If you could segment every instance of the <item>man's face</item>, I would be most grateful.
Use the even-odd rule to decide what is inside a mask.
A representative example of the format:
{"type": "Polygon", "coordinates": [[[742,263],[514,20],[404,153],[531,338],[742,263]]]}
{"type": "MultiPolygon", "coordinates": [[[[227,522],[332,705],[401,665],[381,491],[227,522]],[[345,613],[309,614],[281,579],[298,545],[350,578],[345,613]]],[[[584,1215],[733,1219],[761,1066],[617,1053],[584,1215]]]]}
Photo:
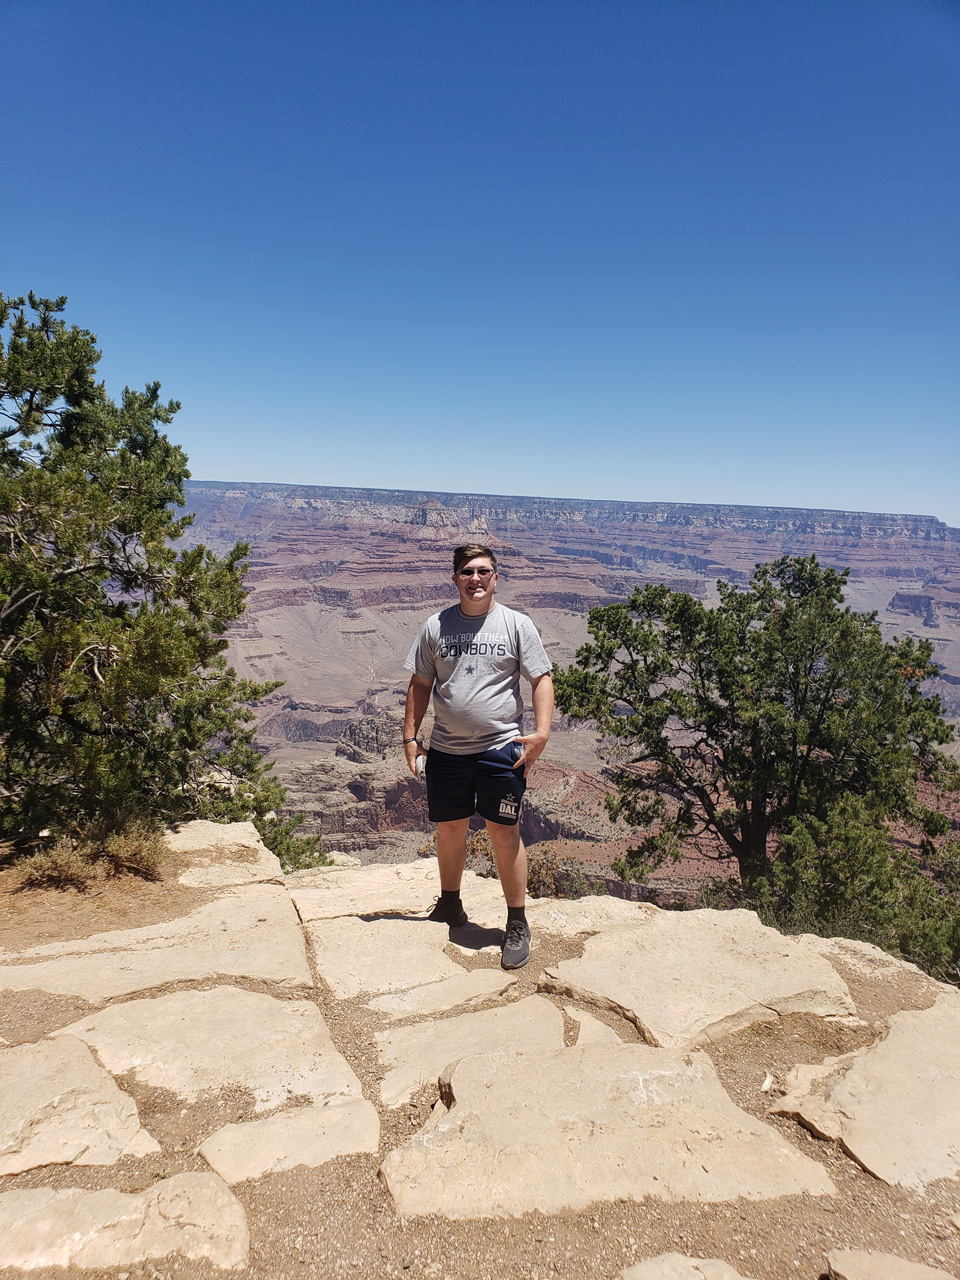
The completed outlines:
{"type": "Polygon", "coordinates": [[[460,595],[461,604],[467,613],[480,613],[492,603],[498,577],[489,558],[485,556],[478,556],[463,563],[453,577],[460,595]]]}

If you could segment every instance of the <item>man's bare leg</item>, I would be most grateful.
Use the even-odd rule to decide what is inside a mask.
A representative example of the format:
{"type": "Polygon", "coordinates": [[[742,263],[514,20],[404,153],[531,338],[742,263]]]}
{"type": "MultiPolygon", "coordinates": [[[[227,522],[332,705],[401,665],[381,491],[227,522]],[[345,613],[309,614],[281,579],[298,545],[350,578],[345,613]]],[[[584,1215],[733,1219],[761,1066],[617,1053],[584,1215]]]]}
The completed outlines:
{"type": "Polygon", "coordinates": [[[467,857],[466,841],[470,818],[437,823],[437,857],[441,891],[459,891],[467,857]]]}
{"type": "Polygon", "coordinates": [[[507,825],[495,823],[488,820],[485,826],[494,850],[499,878],[508,908],[523,908],[525,904],[527,869],[525,849],[520,838],[518,825],[507,825]]]}

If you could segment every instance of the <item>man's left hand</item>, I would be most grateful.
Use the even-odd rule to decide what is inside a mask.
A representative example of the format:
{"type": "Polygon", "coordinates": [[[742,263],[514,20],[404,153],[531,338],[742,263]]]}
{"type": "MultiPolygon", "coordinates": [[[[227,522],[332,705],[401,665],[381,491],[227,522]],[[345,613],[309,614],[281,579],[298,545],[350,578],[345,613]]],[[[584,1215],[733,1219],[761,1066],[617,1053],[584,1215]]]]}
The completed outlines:
{"type": "Polygon", "coordinates": [[[522,769],[527,772],[535,763],[546,747],[549,736],[535,732],[532,734],[519,736],[513,740],[521,743],[525,749],[514,765],[514,771],[522,769]]]}

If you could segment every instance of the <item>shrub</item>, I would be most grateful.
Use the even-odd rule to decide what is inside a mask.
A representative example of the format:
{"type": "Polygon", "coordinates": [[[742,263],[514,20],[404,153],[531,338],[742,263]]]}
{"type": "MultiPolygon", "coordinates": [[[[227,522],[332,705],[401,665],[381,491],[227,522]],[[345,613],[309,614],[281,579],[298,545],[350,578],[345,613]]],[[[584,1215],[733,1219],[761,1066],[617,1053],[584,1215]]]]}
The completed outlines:
{"type": "MultiPolygon", "coordinates": [[[[553,845],[539,845],[527,849],[527,888],[530,895],[535,897],[578,898],[590,893],[589,884],[580,863],[573,859],[561,859],[553,845]]],[[[497,876],[495,854],[486,831],[481,829],[467,839],[467,867],[480,876],[492,878],[497,876]]]]}
{"type": "MultiPolygon", "coordinates": [[[[481,829],[469,836],[466,843],[467,853],[467,868],[475,872],[479,876],[487,878],[496,878],[497,874],[495,857],[492,845],[485,829],[481,829]]],[[[436,847],[436,839],[434,835],[433,844],[434,851],[436,847]]]]}
{"type": "Polygon", "coordinates": [[[640,880],[667,860],[680,858],[684,841],[710,834],[717,860],[736,859],[742,883],[752,889],[769,878],[773,861],[797,832],[797,823],[824,824],[833,808],[847,796],[859,798],[875,828],[900,819],[927,830],[938,818],[918,800],[918,779],[956,781],[958,768],[938,748],[955,739],[938,696],[924,693],[926,682],[939,675],[931,642],[911,638],[885,643],[874,614],[857,614],[843,604],[848,572],[821,566],[815,558],[786,558],[758,567],[746,589],[718,581],[719,604],[710,609],[691,595],[656,584],[635,592],[629,601],[591,610],[588,626],[593,642],[581,647],[571,668],[554,671],[558,707],[575,719],[595,719],[611,766],[608,812],[638,827],[639,841],[615,867],[622,876],[640,880]]]}
{"type": "Polygon", "coordinates": [[[83,893],[94,879],[130,874],[146,880],[160,879],[160,864],[166,852],[162,831],[158,825],[145,820],[135,820],[118,829],[90,828],[76,837],[62,836],[51,845],[21,859],[18,865],[19,883],[23,889],[45,887],[74,888],[83,893]]]}
{"type": "Polygon", "coordinates": [[[202,546],[176,547],[193,519],[182,512],[187,457],[163,432],[180,406],[160,399],[158,382],[111,401],[96,371],[100,356],[94,333],[67,325],[60,316],[67,299],[5,299],[0,297],[0,655],[0,836],[19,842],[34,840],[42,829],[69,836],[71,822],[122,829],[131,817],[168,821],[199,816],[245,818],[279,807],[284,794],[253,745],[253,702],[277,686],[240,679],[226,661],[228,627],[244,612],[247,545],[240,542],[221,558],[202,546]],[[235,796],[217,795],[210,775],[229,774],[238,780],[235,796]]]}
{"type": "Polygon", "coordinates": [[[160,864],[166,852],[162,831],[157,825],[141,819],[130,823],[120,830],[107,832],[98,839],[87,837],[83,845],[90,849],[92,858],[99,861],[106,873],[110,875],[131,874],[150,880],[160,879],[160,864]]]}
{"type": "Polygon", "coordinates": [[[303,815],[296,815],[286,818],[279,818],[271,813],[260,819],[254,819],[255,825],[264,843],[280,860],[284,873],[332,865],[332,860],[320,849],[320,836],[298,836],[293,833],[303,820],[303,815]]]}
{"type": "MultiPolygon", "coordinates": [[[[743,907],[756,910],[763,922],[786,934],[812,933],[824,937],[843,937],[868,942],[912,962],[941,981],[960,984],[960,905],[949,885],[926,875],[909,851],[897,848],[887,827],[878,827],[859,799],[847,796],[832,810],[827,820],[797,823],[786,831],[768,877],[746,890],[738,881],[710,880],[701,885],[696,902],[697,907],[743,907]]],[[[938,855],[949,875],[956,854],[952,845],[938,855]]]]}
{"type": "Polygon", "coordinates": [[[94,862],[67,837],[61,837],[49,848],[40,850],[21,859],[17,864],[18,886],[22,889],[44,888],[51,887],[62,889],[73,888],[82,893],[87,891],[91,881],[96,878],[98,870],[94,862]]]}

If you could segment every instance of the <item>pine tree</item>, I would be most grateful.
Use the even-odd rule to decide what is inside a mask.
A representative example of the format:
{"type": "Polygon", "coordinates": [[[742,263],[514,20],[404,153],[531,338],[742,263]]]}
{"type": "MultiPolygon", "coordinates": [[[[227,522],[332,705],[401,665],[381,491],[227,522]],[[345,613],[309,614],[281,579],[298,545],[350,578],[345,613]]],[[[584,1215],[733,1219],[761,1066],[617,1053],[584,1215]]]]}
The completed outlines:
{"type": "Polygon", "coordinates": [[[163,434],[180,405],[161,401],[158,382],[111,401],[98,377],[96,336],[60,318],[67,300],[0,299],[0,836],[28,841],[42,831],[120,830],[127,822],[146,819],[170,821],[201,815],[255,819],[267,831],[284,794],[253,746],[250,704],[276,686],[239,679],[224,658],[227,628],[243,611],[246,544],[240,543],[221,559],[202,546],[175,547],[193,518],[182,513],[187,456],[163,434]]]}
{"type": "Polygon", "coordinates": [[[641,879],[692,841],[720,861],[735,859],[744,898],[778,920],[825,928],[854,915],[888,942],[891,927],[920,940],[918,957],[953,974],[960,956],[960,922],[955,894],[943,880],[938,893],[913,858],[900,856],[890,838],[891,821],[911,823],[927,855],[946,826],[943,816],[918,801],[919,779],[956,783],[956,769],[939,748],[954,738],[938,697],[924,692],[924,683],[939,673],[930,643],[909,638],[885,643],[874,615],[856,613],[842,603],[848,573],[820,565],[812,555],[758,566],[746,589],[719,581],[719,603],[712,608],[686,593],[651,584],[624,603],[593,610],[588,621],[592,642],[579,649],[572,667],[554,674],[558,707],[576,718],[594,718],[606,741],[614,793],[607,799],[610,812],[638,828],[638,843],[614,866],[626,878],[641,879]]]}

